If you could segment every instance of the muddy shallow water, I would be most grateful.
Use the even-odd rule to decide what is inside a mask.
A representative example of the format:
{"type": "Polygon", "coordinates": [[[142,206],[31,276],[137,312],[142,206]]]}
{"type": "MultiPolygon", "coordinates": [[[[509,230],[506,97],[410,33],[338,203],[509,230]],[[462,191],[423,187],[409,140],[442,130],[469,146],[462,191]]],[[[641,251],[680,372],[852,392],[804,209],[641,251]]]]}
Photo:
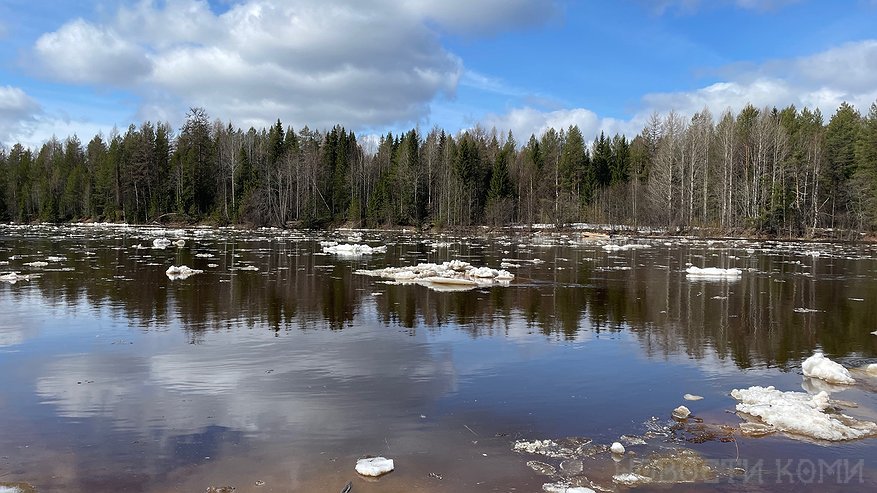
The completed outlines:
{"type": "MultiPolygon", "coordinates": [[[[651,455],[693,451],[719,473],[690,482],[639,486],[635,491],[864,491],[877,489],[877,438],[826,444],[775,434],[760,438],[742,437],[730,390],[759,384],[800,392],[817,385],[802,378],[801,362],[817,349],[850,368],[877,362],[877,252],[874,245],[633,238],[612,243],[637,242],[648,248],[616,251],[570,236],[514,234],[480,239],[369,232],[350,238],[352,242],[387,246],[387,252],[353,258],[322,254],[321,240],[347,243],[350,232],[315,234],[265,230],[249,232],[203,229],[170,230],[94,226],[60,227],[0,226],[0,273],[17,272],[31,279],[0,283],[0,483],[28,482],[41,491],[203,492],[210,486],[234,486],[237,492],[336,492],[352,480],[352,492],[536,492],[561,478],[542,475],[526,463],[538,461],[559,470],[564,459],[514,451],[515,442],[572,437],[604,448],[624,435],[639,438],[618,463],[606,451],[566,460],[598,485],[626,492],[611,476],[636,469],[651,455]],[[509,285],[439,293],[419,284],[395,285],[353,271],[453,260],[499,269],[504,258],[515,278],[509,285]],[[370,455],[394,458],[397,470],[375,481],[360,477],[353,470],[356,459],[370,455]],[[706,280],[686,277],[686,265],[742,269],[738,279],[706,280]],[[173,264],[205,271],[186,279],[170,280],[164,271],[173,264]],[[671,418],[671,411],[684,403],[695,417],[682,425],[671,418]],[[152,248],[154,238],[184,239],[183,247],[152,248]],[[682,399],[686,392],[705,397],[697,402],[682,399]]],[[[877,378],[861,376],[857,384],[832,394],[832,398],[858,403],[844,413],[877,421],[877,378]]]]}

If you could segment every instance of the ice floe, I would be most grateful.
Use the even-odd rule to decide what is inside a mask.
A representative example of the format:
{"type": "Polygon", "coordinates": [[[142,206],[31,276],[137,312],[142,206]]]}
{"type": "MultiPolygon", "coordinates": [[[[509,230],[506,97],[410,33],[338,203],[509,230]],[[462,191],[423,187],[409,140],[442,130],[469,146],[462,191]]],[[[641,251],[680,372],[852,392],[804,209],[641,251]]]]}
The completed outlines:
{"type": "Polygon", "coordinates": [[[827,358],[821,352],[817,352],[802,363],[803,372],[805,376],[813,378],[818,378],[830,383],[839,384],[854,384],[855,380],[850,374],[848,370],[841,365],[827,358]]]}
{"type": "Polygon", "coordinates": [[[159,238],[153,240],[153,248],[160,249],[164,249],[171,245],[171,241],[165,238],[159,238]]]}
{"type": "Polygon", "coordinates": [[[772,386],[766,387],[754,386],[747,389],[734,389],[730,395],[739,402],[736,406],[737,411],[760,419],[762,423],[790,435],[830,441],[840,441],[858,439],[877,435],[877,423],[855,419],[841,413],[829,413],[831,405],[828,393],[822,392],[813,396],[799,392],[784,392],[777,390],[772,386]]]}
{"type": "Polygon", "coordinates": [[[694,266],[689,266],[686,270],[686,274],[688,278],[705,279],[736,279],[742,277],[742,270],[735,268],[727,268],[729,269],[713,267],[701,268],[694,266]]]}
{"type": "Polygon", "coordinates": [[[43,261],[35,261],[31,262],[25,263],[23,265],[36,268],[40,268],[48,266],[48,263],[43,261]]]}
{"type": "MultiPolygon", "coordinates": [[[[386,246],[371,247],[368,245],[362,244],[325,244],[322,249],[323,253],[333,254],[335,255],[356,257],[360,256],[386,252],[386,246]]],[[[335,243],[333,242],[326,242],[329,243],[335,243]]]]}
{"type": "Polygon", "coordinates": [[[602,246],[603,250],[610,252],[624,251],[640,249],[646,249],[652,247],[647,244],[630,244],[625,244],[621,245],[615,244],[608,244],[602,246]]]}
{"type": "Polygon", "coordinates": [[[672,411],[672,417],[679,419],[686,419],[691,415],[691,411],[685,406],[680,406],[672,411]]]}
{"type": "Polygon", "coordinates": [[[594,489],[580,486],[575,486],[562,482],[555,483],[546,483],[542,485],[543,492],[548,493],[596,493],[594,489]]]}
{"type": "Polygon", "coordinates": [[[382,457],[375,457],[371,458],[358,459],[355,468],[356,472],[363,476],[378,477],[394,470],[394,460],[382,457]]]}
{"type": "Polygon", "coordinates": [[[203,273],[202,270],[193,269],[187,266],[183,265],[181,266],[171,266],[166,270],[166,274],[169,279],[174,280],[182,280],[192,276],[193,275],[203,273]]]}
{"type": "Polygon", "coordinates": [[[31,279],[31,275],[22,275],[15,272],[0,274],[0,282],[4,282],[14,284],[20,281],[28,281],[31,279]]]}
{"type": "Polygon", "coordinates": [[[412,267],[391,267],[374,270],[356,270],[355,274],[364,275],[389,279],[399,283],[418,283],[437,290],[461,290],[494,285],[505,285],[513,279],[514,275],[504,270],[498,270],[485,267],[475,267],[467,262],[452,260],[441,264],[427,263],[421,263],[412,267]]]}
{"type": "Polygon", "coordinates": [[[618,454],[620,455],[625,453],[625,449],[623,445],[619,442],[614,442],[610,447],[610,451],[614,454],[618,454]]]}
{"type": "Polygon", "coordinates": [[[691,401],[698,401],[703,399],[703,397],[698,395],[688,394],[688,393],[683,396],[684,400],[691,401]]]}

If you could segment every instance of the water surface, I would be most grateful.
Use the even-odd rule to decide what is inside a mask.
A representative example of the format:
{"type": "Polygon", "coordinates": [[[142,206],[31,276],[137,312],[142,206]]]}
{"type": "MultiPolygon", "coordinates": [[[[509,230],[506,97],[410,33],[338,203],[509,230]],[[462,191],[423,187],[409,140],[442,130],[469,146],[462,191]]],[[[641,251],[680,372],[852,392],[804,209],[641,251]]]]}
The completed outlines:
{"type": "MultiPolygon", "coordinates": [[[[366,232],[352,240],[387,247],[388,252],[354,259],[323,255],[320,240],[347,241],[348,232],[315,234],[268,230],[246,232],[222,229],[168,230],[98,226],[44,227],[0,226],[0,271],[34,275],[30,280],[0,285],[0,481],[27,481],[43,491],[201,492],[209,486],[234,485],[238,492],[338,491],[352,479],[355,492],[402,492],[539,491],[550,479],[531,470],[526,461],[546,459],[513,452],[514,441],[584,436],[601,445],[672,423],[670,411],[684,403],[707,425],[739,425],[729,390],[758,384],[802,392],[801,361],[818,349],[850,368],[877,360],[877,249],[871,245],[642,238],[649,248],[611,253],[574,235],[507,234],[481,238],[366,232]],[[512,285],[445,294],[417,285],[392,285],[353,271],[455,259],[498,269],[504,259],[517,259],[512,285]],[[377,481],[367,481],[353,472],[356,459],[372,454],[395,458],[397,470],[377,481]],[[688,280],[683,270],[689,265],[743,268],[739,281],[688,280]],[[205,273],[173,282],[164,273],[169,265],[188,265],[205,273]],[[150,248],[157,237],[186,240],[184,247],[150,248]],[[705,396],[701,402],[684,402],[685,392],[705,396]],[[24,265],[45,260],[43,268],[24,265]]],[[[642,457],[656,449],[692,449],[710,461],[733,460],[751,470],[762,460],[763,475],[672,486],[673,491],[788,491],[792,482],[796,491],[867,491],[877,486],[877,439],[835,444],[812,443],[785,437],[686,440],[683,433],[628,449],[642,457]],[[812,482],[793,467],[840,461],[862,464],[846,482],[829,475],[812,482]],[[776,466],[793,460],[791,474],[776,466]]],[[[877,420],[877,380],[866,379],[832,397],[860,404],[846,413],[877,420]]],[[[586,475],[605,479],[626,468],[602,455],[584,463],[586,475]]]]}

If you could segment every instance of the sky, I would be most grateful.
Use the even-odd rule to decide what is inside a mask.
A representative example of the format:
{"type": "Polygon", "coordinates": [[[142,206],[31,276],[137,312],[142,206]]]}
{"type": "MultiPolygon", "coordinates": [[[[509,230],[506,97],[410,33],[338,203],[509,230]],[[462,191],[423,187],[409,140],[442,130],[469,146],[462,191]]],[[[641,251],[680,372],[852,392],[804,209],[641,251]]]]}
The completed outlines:
{"type": "Polygon", "coordinates": [[[210,117],[245,129],[266,127],[280,119],[286,127],[327,129],[338,123],[362,136],[437,126],[452,133],[477,126],[513,132],[519,143],[548,129],[577,125],[588,139],[602,131],[636,135],[652,113],[674,111],[689,116],[706,108],[717,118],[725,110],[739,111],[743,106],[819,108],[827,121],[843,100],[867,113],[877,96],[877,0],[135,0],[0,0],[0,145],[38,146],[54,135],[62,139],[75,133],[83,142],[144,121],[167,122],[179,130],[190,107],[203,107],[210,117]]]}

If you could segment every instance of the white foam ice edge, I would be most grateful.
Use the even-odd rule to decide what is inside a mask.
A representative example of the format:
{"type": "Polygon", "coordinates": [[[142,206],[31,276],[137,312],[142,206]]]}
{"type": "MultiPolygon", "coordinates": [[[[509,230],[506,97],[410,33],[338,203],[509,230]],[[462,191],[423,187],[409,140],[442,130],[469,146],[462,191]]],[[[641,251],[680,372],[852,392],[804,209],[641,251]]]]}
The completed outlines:
{"type": "Polygon", "coordinates": [[[877,435],[877,423],[856,419],[841,413],[827,413],[831,406],[827,391],[812,396],[799,392],[784,392],[777,390],[772,386],[766,387],[754,386],[747,389],[734,389],[730,395],[739,402],[736,406],[736,411],[760,418],[762,422],[777,430],[791,435],[829,441],[841,441],[858,439],[877,435]]]}

